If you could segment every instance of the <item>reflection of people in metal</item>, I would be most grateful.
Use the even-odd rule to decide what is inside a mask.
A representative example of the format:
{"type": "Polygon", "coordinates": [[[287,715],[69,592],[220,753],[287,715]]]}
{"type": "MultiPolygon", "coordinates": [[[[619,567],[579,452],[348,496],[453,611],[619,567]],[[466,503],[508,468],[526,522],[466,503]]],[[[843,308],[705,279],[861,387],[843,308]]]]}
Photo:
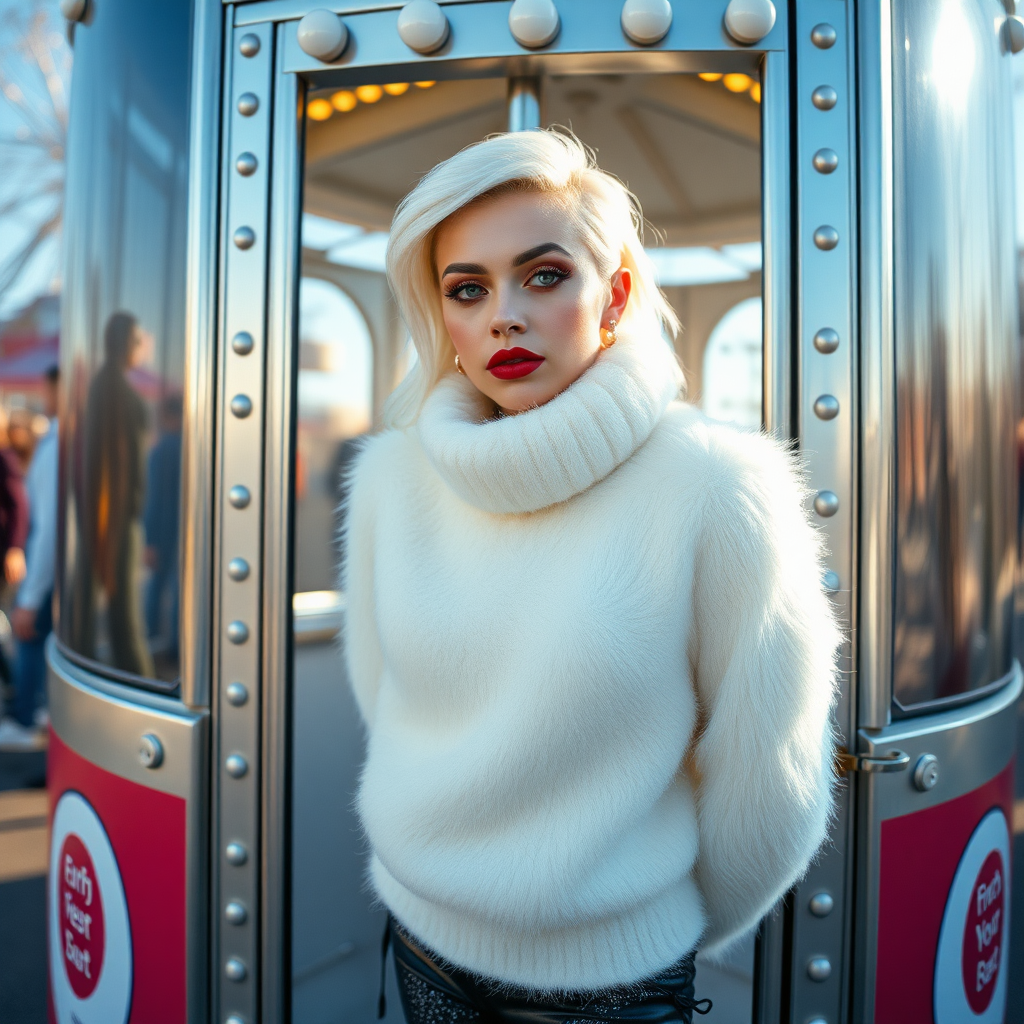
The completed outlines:
{"type": "Polygon", "coordinates": [[[109,318],[104,332],[105,360],[90,385],[85,418],[84,536],[80,539],[88,571],[88,578],[79,578],[78,585],[88,589],[78,623],[76,649],[95,656],[95,595],[98,589],[105,594],[111,661],[116,668],[139,675],[152,675],[153,669],[141,620],[138,586],[142,540],[140,523],[145,489],[145,439],[148,418],[145,404],[124,375],[144,357],[146,337],[132,314],[120,311],[109,318]]]}
{"type": "Polygon", "coordinates": [[[147,493],[143,519],[146,543],[145,560],[152,573],[147,586],[145,612],[147,632],[152,651],[159,646],[169,659],[178,660],[178,572],[180,477],[182,432],[182,399],[180,395],[170,395],[163,400],[160,410],[160,438],[149,454],[147,470],[147,493]]]}
{"type": "Polygon", "coordinates": [[[720,949],[753,927],[804,872],[827,831],[834,779],[830,722],[839,634],[821,580],[818,538],[803,509],[803,486],[788,453],[766,436],[718,423],[678,400],[682,375],[663,333],[677,327],[640,240],[635,202],[619,181],[599,170],[578,142],[550,131],[493,136],[433,169],[397,209],[389,242],[387,272],[420,358],[384,412],[392,428],[368,440],[356,460],[347,514],[345,645],[349,676],[370,737],[357,805],[372,849],[370,880],[389,911],[404,1010],[410,1024],[498,1021],[645,1020],[688,1022],[709,1006],[694,999],[695,951],[720,949]]]}

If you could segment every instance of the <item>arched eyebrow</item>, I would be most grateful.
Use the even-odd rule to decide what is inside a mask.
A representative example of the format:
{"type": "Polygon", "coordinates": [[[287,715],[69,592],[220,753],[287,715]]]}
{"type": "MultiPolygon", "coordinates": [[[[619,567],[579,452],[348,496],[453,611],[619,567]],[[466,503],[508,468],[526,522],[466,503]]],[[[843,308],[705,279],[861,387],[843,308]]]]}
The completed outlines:
{"type": "Polygon", "coordinates": [[[571,259],[571,254],[563,247],[556,243],[552,242],[545,242],[521,253],[512,260],[513,267],[518,267],[527,263],[541,255],[551,252],[559,252],[571,259]]]}
{"type": "Polygon", "coordinates": [[[486,269],[482,265],[473,263],[452,263],[445,268],[441,277],[456,273],[478,274],[482,275],[486,273],[486,269]]]}

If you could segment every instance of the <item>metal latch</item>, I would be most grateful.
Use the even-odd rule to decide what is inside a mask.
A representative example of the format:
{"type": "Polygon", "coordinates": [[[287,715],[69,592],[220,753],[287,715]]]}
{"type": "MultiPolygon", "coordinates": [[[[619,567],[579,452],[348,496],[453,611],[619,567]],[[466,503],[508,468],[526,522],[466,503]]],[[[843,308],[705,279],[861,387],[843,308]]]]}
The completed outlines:
{"type": "Polygon", "coordinates": [[[902,771],[907,769],[911,759],[909,754],[899,750],[894,750],[885,755],[879,756],[849,753],[845,748],[841,748],[837,754],[836,762],[837,770],[841,773],[856,771],[872,773],[889,773],[902,771]]]}

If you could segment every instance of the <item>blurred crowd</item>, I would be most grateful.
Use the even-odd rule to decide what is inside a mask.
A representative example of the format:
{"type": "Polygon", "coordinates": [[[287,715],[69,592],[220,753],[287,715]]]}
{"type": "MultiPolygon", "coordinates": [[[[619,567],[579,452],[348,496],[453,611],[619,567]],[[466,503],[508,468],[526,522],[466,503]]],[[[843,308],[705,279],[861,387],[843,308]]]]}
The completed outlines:
{"type": "Polygon", "coordinates": [[[44,373],[43,406],[41,413],[22,407],[9,412],[0,407],[0,645],[0,694],[4,717],[0,718],[0,751],[28,751],[45,747],[48,718],[45,705],[45,642],[52,628],[52,610],[55,574],[58,491],[58,423],[59,369],[54,365],[44,373]]]}

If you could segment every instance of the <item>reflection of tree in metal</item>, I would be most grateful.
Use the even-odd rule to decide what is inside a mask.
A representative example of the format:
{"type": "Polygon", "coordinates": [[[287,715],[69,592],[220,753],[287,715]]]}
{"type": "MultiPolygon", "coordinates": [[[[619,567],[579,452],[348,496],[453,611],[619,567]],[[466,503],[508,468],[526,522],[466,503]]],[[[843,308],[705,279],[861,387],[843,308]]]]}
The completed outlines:
{"type": "MultiPolygon", "coordinates": [[[[22,237],[10,250],[0,252],[0,302],[18,281],[34,256],[42,251],[45,241],[58,238],[62,219],[65,150],[67,130],[67,87],[71,66],[71,51],[46,9],[37,1],[31,4],[13,6],[3,13],[0,27],[0,91],[16,124],[12,133],[0,132],[0,155],[4,169],[4,187],[0,197],[0,220],[21,225],[22,237]]],[[[57,271],[56,247],[45,255],[51,265],[41,268],[53,279],[57,271]]],[[[18,232],[5,225],[4,234],[9,238],[18,232]]]]}

